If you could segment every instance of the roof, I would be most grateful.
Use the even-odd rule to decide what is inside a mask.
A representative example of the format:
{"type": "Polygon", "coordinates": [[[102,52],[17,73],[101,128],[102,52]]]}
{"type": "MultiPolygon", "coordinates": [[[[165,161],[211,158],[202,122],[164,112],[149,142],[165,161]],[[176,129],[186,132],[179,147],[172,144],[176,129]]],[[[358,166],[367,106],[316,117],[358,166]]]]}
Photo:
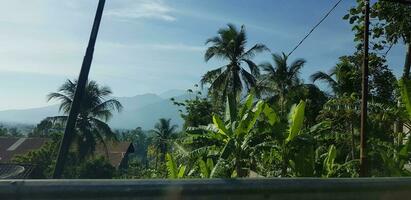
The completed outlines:
{"type": "MultiPolygon", "coordinates": [[[[115,167],[119,167],[122,163],[123,159],[127,156],[128,153],[130,153],[134,152],[134,147],[132,143],[130,142],[108,142],[107,144],[106,142],[108,152],[109,160],[110,163],[115,167]]],[[[97,145],[96,149],[95,154],[101,156],[107,156],[106,151],[103,145],[97,145]]]]}
{"type": "MultiPolygon", "coordinates": [[[[22,155],[32,151],[40,149],[46,142],[51,140],[45,138],[22,138],[4,137],[0,137],[0,163],[11,163],[14,156],[18,155],[22,155]]],[[[108,157],[109,161],[114,167],[118,167],[122,164],[123,160],[127,155],[129,153],[134,152],[134,145],[130,142],[107,142],[108,153],[108,157]]],[[[106,151],[103,145],[99,144],[96,148],[95,155],[106,157],[106,151]]]]}
{"type": "Polygon", "coordinates": [[[33,165],[29,165],[23,164],[25,165],[19,164],[4,164],[0,163],[0,179],[23,179],[30,178],[31,172],[33,171],[34,167],[33,165]]]}
{"type": "Polygon", "coordinates": [[[22,155],[34,150],[36,150],[42,147],[48,140],[49,139],[43,138],[22,138],[4,137],[0,137],[0,163],[10,163],[13,157],[17,155],[22,155]]]}

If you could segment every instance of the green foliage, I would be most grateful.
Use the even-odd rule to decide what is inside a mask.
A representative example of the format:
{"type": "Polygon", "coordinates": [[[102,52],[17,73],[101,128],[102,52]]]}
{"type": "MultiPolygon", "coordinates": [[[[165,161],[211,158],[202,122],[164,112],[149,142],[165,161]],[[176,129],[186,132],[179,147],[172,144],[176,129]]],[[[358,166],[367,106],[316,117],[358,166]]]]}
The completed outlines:
{"type": "MultiPolygon", "coordinates": [[[[196,127],[202,125],[206,125],[211,123],[212,114],[219,112],[218,108],[211,101],[208,97],[202,97],[204,96],[201,91],[189,89],[188,91],[190,98],[180,102],[174,98],[170,98],[174,105],[181,107],[181,109],[179,109],[180,115],[184,120],[183,130],[189,127],[196,127]],[[191,97],[191,95],[195,95],[195,98],[191,97]]],[[[199,85],[195,85],[196,89],[199,85]]]]}
{"type": "Polygon", "coordinates": [[[52,173],[54,168],[54,162],[57,156],[58,148],[58,143],[54,142],[48,142],[41,148],[37,150],[26,153],[28,154],[23,155],[19,155],[14,158],[13,162],[18,163],[27,164],[31,164],[35,165],[34,172],[33,170],[32,178],[51,178],[52,173]]]}
{"type": "Polygon", "coordinates": [[[226,99],[227,95],[232,95],[236,100],[239,96],[244,88],[248,91],[256,86],[257,81],[256,78],[259,74],[259,68],[251,59],[258,53],[268,50],[266,46],[262,44],[256,44],[248,50],[246,50],[247,38],[244,24],[239,30],[232,24],[227,24],[228,28],[223,28],[218,31],[218,35],[207,40],[205,44],[212,44],[206,51],[204,57],[206,62],[213,58],[222,59],[228,61],[229,63],[216,69],[209,71],[202,77],[201,82],[202,85],[206,84],[210,84],[209,92],[215,100],[222,102],[226,99]],[[248,71],[243,68],[242,64],[246,64],[250,70],[248,71]]]}
{"type": "Polygon", "coordinates": [[[327,175],[326,175],[327,177],[334,172],[335,168],[335,164],[334,163],[337,156],[337,151],[335,146],[333,145],[331,145],[328,151],[327,156],[324,160],[324,169],[326,169],[327,175]]]}
{"type": "Polygon", "coordinates": [[[172,155],[167,153],[166,156],[166,163],[168,174],[168,178],[173,179],[180,179],[184,177],[185,173],[186,166],[182,165],[177,166],[176,162],[172,156],[172,155]]]}
{"type": "MultiPolygon", "coordinates": [[[[79,114],[76,123],[76,137],[75,135],[76,144],[80,158],[84,158],[90,155],[94,152],[96,144],[100,143],[104,145],[106,140],[115,140],[116,136],[112,131],[106,122],[111,118],[113,111],[121,111],[122,107],[121,103],[115,99],[108,98],[112,93],[109,87],[101,87],[94,81],[89,81],[86,86],[84,96],[81,102],[79,114]]],[[[77,83],[77,81],[73,82],[68,80],[59,88],[58,92],[48,94],[48,100],[60,100],[60,111],[64,111],[64,114],[69,114],[74,96],[77,83]]],[[[47,118],[46,120],[58,125],[65,124],[68,117],[66,116],[56,116],[47,118]]]]}
{"type": "Polygon", "coordinates": [[[153,143],[162,155],[162,161],[165,161],[165,157],[167,153],[169,150],[169,144],[173,142],[173,141],[177,136],[175,132],[177,125],[172,125],[171,123],[171,119],[166,119],[162,118],[155,124],[155,128],[153,131],[155,134],[153,143]]]}
{"type": "Polygon", "coordinates": [[[411,119],[411,83],[408,79],[401,79],[399,82],[401,97],[401,99],[408,113],[408,118],[411,119]]]}
{"type": "Polygon", "coordinates": [[[115,168],[103,157],[100,157],[93,159],[85,162],[80,165],[78,169],[78,177],[81,179],[110,179],[114,176],[115,170],[115,168]]]}
{"type": "MultiPolygon", "coordinates": [[[[260,76],[259,80],[259,90],[264,94],[269,95],[269,100],[276,103],[279,108],[280,115],[284,116],[288,109],[295,103],[293,97],[298,96],[300,92],[304,87],[303,82],[299,76],[301,70],[304,66],[306,62],[304,59],[298,59],[288,64],[288,56],[284,53],[280,54],[272,54],[272,58],[274,65],[270,63],[264,63],[259,66],[265,73],[260,76]]],[[[297,102],[300,100],[298,98],[297,102]]]]}
{"type": "Polygon", "coordinates": [[[208,158],[206,162],[203,161],[205,160],[199,159],[198,163],[200,171],[201,177],[204,178],[210,178],[211,176],[212,170],[215,168],[214,163],[212,159],[208,158]]]}
{"type": "Polygon", "coordinates": [[[61,133],[64,131],[64,127],[63,124],[54,124],[52,121],[45,119],[38,124],[36,126],[33,130],[33,131],[28,134],[28,137],[35,137],[48,138],[53,137],[53,135],[61,133]]]}
{"type": "Polygon", "coordinates": [[[289,122],[290,126],[289,127],[288,136],[286,140],[286,142],[292,141],[296,136],[300,133],[303,126],[304,115],[305,107],[305,102],[303,101],[302,100],[299,104],[293,107],[292,107],[291,111],[289,115],[289,122]]]}
{"type": "MultiPolygon", "coordinates": [[[[359,0],[357,7],[351,9],[344,18],[352,24],[358,51],[352,55],[341,56],[329,73],[318,71],[311,76],[312,84],[305,84],[299,75],[306,61],[299,58],[289,64],[287,55],[272,54],[273,63],[263,63],[258,67],[252,60],[255,55],[268,49],[263,45],[258,43],[246,51],[247,38],[244,26],[238,29],[233,25],[220,29],[215,37],[209,39],[205,44],[210,44],[205,53],[205,60],[218,59],[228,62],[223,66],[208,72],[201,79],[201,85],[209,84],[209,93],[207,97],[196,89],[188,89],[191,98],[183,101],[171,99],[174,104],[180,107],[181,116],[185,122],[182,133],[178,134],[170,119],[160,119],[148,135],[140,128],[133,130],[118,132],[120,140],[134,142],[136,149],[135,155],[131,156],[128,168],[115,173],[113,167],[102,158],[93,159],[89,157],[83,165],[72,151],[68,158],[68,165],[64,177],[69,178],[166,178],[174,179],[189,178],[228,178],[247,177],[252,172],[265,177],[358,177],[359,165],[360,99],[358,94],[361,89],[362,48],[361,43],[363,32],[363,1],[359,0]],[[330,91],[323,91],[313,83],[321,81],[329,87],[330,91]]],[[[409,131],[401,131],[402,127],[411,128],[411,106],[410,93],[411,83],[406,76],[398,83],[387,63],[386,57],[379,54],[388,45],[396,44],[400,39],[410,44],[410,8],[384,1],[378,1],[372,7],[372,42],[374,51],[369,56],[369,95],[367,129],[368,133],[367,152],[370,176],[411,176],[409,166],[411,162],[411,139],[409,131]],[[401,105],[397,105],[399,98],[397,94],[401,94],[401,105]]],[[[92,80],[87,87],[86,98],[82,105],[76,128],[78,147],[86,149],[85,153],[92,152],[96,141],[103,142],[113,134],[106,123],[114,110],[119,110],[122,106],[114,99],[103,101],[111,92],[108,88],[99,86],[92,80]]],[[[41,170],[36,172],[37,177],[50,178],[51,167],[55,161],[58,139],[39,150],[16,158],[19,163],[27,162],[37,164],[41,170]]],[[[64,122],[66,116],[49,119],[38,124],[29,136],[44,137],[52,137],[56,133],[62,132],[57,122],[64,122]]],[[[67,81],[60,89],[58,93],[53,93],[48,97],[62,101],[60,109],[68,114],[76,82],[67,81]]],[[[10,131],[0,127],[0,135],[9,135],[10,131]]]]}

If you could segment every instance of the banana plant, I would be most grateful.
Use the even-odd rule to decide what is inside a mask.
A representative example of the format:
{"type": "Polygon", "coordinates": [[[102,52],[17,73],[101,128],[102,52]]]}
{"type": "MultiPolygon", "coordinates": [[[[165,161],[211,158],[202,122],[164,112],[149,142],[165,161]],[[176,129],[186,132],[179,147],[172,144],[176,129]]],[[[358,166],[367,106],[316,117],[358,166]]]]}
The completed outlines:
{"type": "Polygon", "coordinates": [[[211,177],[211,173],[214,167],[214,164],[212,159],[210,158],[208,158],[206,162],[202,159],[199,159],[198,163],[200,171],[201,177],[204,178],[209,178],[211,177]]]}
{"type": "Polygon", "coordinates": [[[166,155],[166,165],[168,173],[168,175],[167,173],[168,178],[173,179],[179,179],[184,178],[186,167],[187,166],[180,164],[177,168],[177,164],[172,155],[168,153],[166,155]]]}
{"type": "Polygon", "coordinates": [[[270,124],[275,124],[279,119],[276,113],[263,101],[254,102],[254,97],[251,93],[246,99],[242,106],[237,111],[237,107],[233,100],[229,96],[227,99],[226,110],[224,120],[215,114],[212,119],[213,124],[207,126],[199,127],[195,129],[189,129],[192,131],[200,129],[208,133],[201,136],[201,137],[205,137],[209,140],[214,142],[210,144],[220,144],[221,147],[218,153],[217,161],[209,175],[211,177],[245,177],[248,173],[247,167],[250,162],[250,151],[252,150],[253,140],[260,134],[255,131],[255,126],[259,118],[264,115],[270,124]],[[234,172],[229,170],[234,168],[234,172]]]}
{"type": "Polygon", "coordinates": [[[327,157],[324,159],[323,168],[325,169],[326,173],[326,177],[328,177],[332,174],[334,173],[336,167],[335,162],[335,160],[337,156],[337,151],[335,146],[333,145],[331,145],[327,153],[327,157]]]}
{"type": "Polygon", "coordinates": [[[288,127],[283,134],[285,135],[279,138],[284,138],[284,140],[278,142],[282,144],[281,149],[280,155],[282,155],[282,159],[283,163],[281,171],[281,176],[285,176],[291,173],[288,173],[288,167],[294,172],[290,174],[294,176],[313,176],[314,168],[314,152],[313,139],[310,135],[306,134],[303,130],[303,125],[305,113],[305,101],[300,101],[299,104],[295,105],[292,107],[288,116],[288,127]]]}
{"type": "MultiPolygon", "coordinates": [[[[409,135],[407,139],[403,141],[399,141],[397,146],[394,147],[390,145],[384,144],[379,145],[379,154],[384,164],[384,168],[390,176],[410,176],[411,172],[404,167],[410,161],[411,143],[411,135],[409,135]]],[[[407,79],[401,79],[399,82],[400,93],[401,95],[401,100],[406,109],[406,123],[410,124],[411,118],[411,81],[407,79]]],[[[373,143],[378,143],[377,141],[373,143]]]]}

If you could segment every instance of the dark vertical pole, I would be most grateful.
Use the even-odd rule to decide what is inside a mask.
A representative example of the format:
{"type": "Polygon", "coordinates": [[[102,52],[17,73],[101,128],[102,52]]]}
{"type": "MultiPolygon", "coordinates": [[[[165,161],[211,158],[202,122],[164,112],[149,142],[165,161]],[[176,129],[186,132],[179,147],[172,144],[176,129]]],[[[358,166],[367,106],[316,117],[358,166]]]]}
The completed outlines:
{"type": "Polygon", "coordinates": [[[63,137],[60,145],[59,152],[53,175],[53,178],[56,179],[61,177],[64,167],[66,158],[69,148],[75,129],[76,122],[78,115],[80,107],[81,102],[84,92],[88,78],[88,76],[93,57],[94,49],[95,44],[105,4],[105,0],[99,0],[99,1],[91,33],[87,49],[83,61],[77,84],[74,98],[71,107],[63,137]]]}
{"type": "Polygon", "coordinates": [[[363,177],[367,176],[367,168],[368,170],[367,161],[367,154],[366,149],[367,135],[367,113],[368,91],[368,81],[369,47],[369,15],[370,9],[369,0],[364,0],[365,5],[364,34],[364,53],[362,73],[362,89],[361,112],[361,127],[360,132],[361,136],[360,149],[360,176],[363,177]]]}

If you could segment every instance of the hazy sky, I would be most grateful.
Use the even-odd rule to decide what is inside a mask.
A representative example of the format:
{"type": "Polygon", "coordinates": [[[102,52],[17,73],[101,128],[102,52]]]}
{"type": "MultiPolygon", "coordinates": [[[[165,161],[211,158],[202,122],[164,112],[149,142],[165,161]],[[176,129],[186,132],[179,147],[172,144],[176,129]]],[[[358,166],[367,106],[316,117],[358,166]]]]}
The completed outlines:
{"type": "MultiPolygon", "coordinates": [[[[217,30],[229,23],[246,26],[250,45],[259,42],[266,44],[273,52],[288,52],[330,8],[337,0],[150,0],[107,0],[94,56],[90,77],[100,83],[111,87],[115,96],[131,96],[144,93],[159,93],[172,89],[186,89],[195,84],[206,71],[221,64],[215,62],[205,63],[203,57],[206,39],[215,35],[217,30]]],[[[46,96],[49,92],[54,91],[68,78],[77,78],[87,43],[98,0],[0,0],[0,110],[9,109],[19,109],[47,105],[46,96]]],[[[356,0],[345,0],[336,10],[293,55],[291,59],[304,58],[309,62],[302,71],[302,77],[306,78],[317,70],[329,70],[337,61],[338,57],[353,52],[354,47],[350,25],[341,19],[348,9],[354,4],[356,0]]],[[[396,74],[400,73],[403,60],[403,48],[400,44],[389,53],[390,66],[396,74]]],[[[256,58],[257,63],[271,59],[267,53],[256,58]]]]}

